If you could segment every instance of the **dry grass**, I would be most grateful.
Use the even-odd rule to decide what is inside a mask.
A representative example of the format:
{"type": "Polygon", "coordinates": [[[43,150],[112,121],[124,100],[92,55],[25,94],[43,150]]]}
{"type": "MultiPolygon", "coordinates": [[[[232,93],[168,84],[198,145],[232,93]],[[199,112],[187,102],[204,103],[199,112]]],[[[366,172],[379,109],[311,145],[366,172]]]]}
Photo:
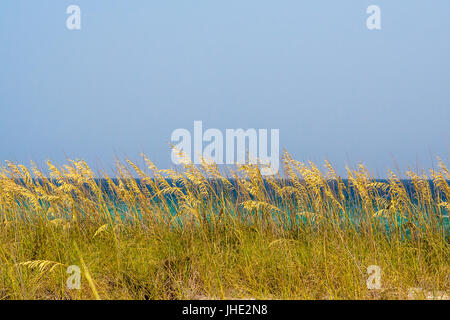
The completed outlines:
{"type": "Polygon", "coordinates": [[[376,181],[362,164],[357,170],[348,170],[346,180],[338,176],[330,164],[326,163],[324,172],[311,163],[298,163],[285,152],[283,164],[284,179],[280,175],[263,178],[257,165],[243,165],[223,176],[215,164],[204,161],[203,166],[197,167],[186,161],[182,171],[159,170],[145,157],[147,168],[141,169],[129,160],[126,164],[117,163],[117,173],[114,180],[104,173],[96,175],[84,161],[71,161],[60,169],[48,162],[49,176],[37,169],[9,163],[0,172],[0,299],[282,299],[395,299],[444,297],[449,294],[450,257],[448,220],[450,192],[448,170],[441,160],[439,170],[431,170],[429,177],[422,173],[407,172],[411,190],[391,171],[387,181],[376,181]],[[382,289],[370,291],[366,285],[368,265],[379,265],[382,271],[382,289]],[[66,285],[68,265],[79,265],[82,272],[81,290],[69,290],[66,285]],[[411,296],[411,288],[421,288],[415,294],[411,296]]]}

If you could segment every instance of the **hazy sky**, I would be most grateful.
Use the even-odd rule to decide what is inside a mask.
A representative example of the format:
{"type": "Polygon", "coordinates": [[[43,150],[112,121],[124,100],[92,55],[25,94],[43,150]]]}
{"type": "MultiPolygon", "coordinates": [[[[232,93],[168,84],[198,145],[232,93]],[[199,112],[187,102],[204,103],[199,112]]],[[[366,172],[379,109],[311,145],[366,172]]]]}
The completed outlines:
{"type": "Polygon", "coordinates": [[[90,163],[111,166],[115,155],[137,159],[143,151],[161,167],[171,166],[169,144],[172,131],[178,128],[193,129],[193,120],[202,120],[204,128],[276,128],[280,129],[280,145],[299,160],[321,161],[326,157],[341,169],[346,163],[353,164],[361,160],[380,175],[396,161],[402,167],[430,166],[430,155],[439,155],[448,163],[450,148],[450,1],[362,0],[301,1],[297,0],[198,0],[194,1],[140,0],[57,0],[1,0],[0,8],[0,158],[27,163],[33,159],[41,162],[50,157],[61,164],[66,157],[86,159],[90,163]],[[379,5],[382,13],[382,30],[370,32],[366,27],[366,8],[372,4],[379,5]],[[71,31],[66,28],[66,9],[71,3],[81,7],[81,30],[71,31]]]}

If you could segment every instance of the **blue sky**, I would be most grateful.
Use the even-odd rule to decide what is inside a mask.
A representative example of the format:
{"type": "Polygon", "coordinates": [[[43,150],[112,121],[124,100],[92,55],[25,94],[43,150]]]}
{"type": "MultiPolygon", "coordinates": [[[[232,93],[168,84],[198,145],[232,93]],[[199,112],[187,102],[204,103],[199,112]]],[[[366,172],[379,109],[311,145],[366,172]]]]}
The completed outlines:
{"type": "Polygon", "coordinates": [[[221,1],[75,0],[70,1],[40,0],[2,0],[0,7],[0,159],[28,163],[32,159],[41,162],[48,158],[62,164],[65,158],[82,158],[93,164],[111,167],[115,156],[137,159],[142,151],[162,167],[171,166],[169,144],[172,131],[178,128],[192,129],[194,120],[202,120],[204,128],[280,128],[280,145],[299,160],[323,161],[326,157],[342,171],[345,165],[362,161],[381,177],[387,167],[430,167],[433,155],[439,155],[448,163],[450,151],[450,2],[446,0],[425,1],[387,0],[356,1],[240,0],[221,1]],[[69,31],[66,27],[66,8],[72,4],[80,5],[82,15],[82,31],[69,31]],[[382,13],[382,31],[369,31],[366,27],[366,8],[372,4],[379,5],[382,13]]]}

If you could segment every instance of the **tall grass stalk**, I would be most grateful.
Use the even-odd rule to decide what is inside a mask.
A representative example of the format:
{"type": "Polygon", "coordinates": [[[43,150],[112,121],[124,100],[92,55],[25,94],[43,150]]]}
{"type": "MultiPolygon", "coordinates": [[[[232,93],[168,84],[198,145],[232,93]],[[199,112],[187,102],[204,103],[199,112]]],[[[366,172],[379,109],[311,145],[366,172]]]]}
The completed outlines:
{"type": "Polygon", "coordinates": [[[302,299],[411,299],[411,288],[420,288],[426,297],[448,297],[450,266],[449,225],[450,173],[441,160],[438,169],[428,173],[407,171],[408,181],[402,180],[394,172],[388,171],[388,180],[375,180],[362,163],[356,170],[347,169],[347,176],[344,180],[327,161],[322,171],[313,163],[301,163],[284,153],[282,173],[264,178],[258,166],[249,163],[223,173],[216,164],[203,159],[202,165],[196,167],[186,157],[182,170],[160,170],[144,155],[145,169],[130,161],[116,163],[116,174],[113,178],[104,173],[95,174],[85,161],[76,160],[60,167],[48,162],[48,175],[32,164],[31,168],[8,162],[0,171],[0,299],[209,299],[213,298],[302,299]],[[67,275],[64,270],[70,265],[79,265],[83,272],[81,290],[71,290],[65,286],[67,275]],[[366,285],[368,265],[379,265],[382,271],[382,289],[370,290],[366,285]]]}

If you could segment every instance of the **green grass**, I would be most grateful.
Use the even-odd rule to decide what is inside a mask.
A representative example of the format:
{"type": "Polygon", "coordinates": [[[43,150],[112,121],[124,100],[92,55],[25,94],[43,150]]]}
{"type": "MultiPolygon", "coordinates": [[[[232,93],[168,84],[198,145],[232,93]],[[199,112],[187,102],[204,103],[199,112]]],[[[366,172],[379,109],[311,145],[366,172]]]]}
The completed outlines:
{"type": "Polygon", "coordinates": [[[80,290],[69,290],[65,283],[68,276],[65,272],[68,265],[81,265],[81,256],[101,299],[408,299],[408,288],[419,288],[433,292],[442,291],[448,294],[450,267],[449,258],[450,248],[439,236],[412,241],[401,241],[395,238],[377,237],[371,241],[364,235],[352,232],[338,234],[331,228],[325,227],[318,232],[305,229],[295,231],[277,232],[267,229],[237,224],[233,227],[228,224],[220,225],[213,231],[198,227],[176,230],[161,226],[143,224],[138,227],[116,228],[115,237],[110,229],[94,236],[99,226],[82,220],[78,225],[64,228],[35,219],[26,224],[12,223],[0,226],[0,299],[94,299],[93,291],[83,273],[80,290]],[[382,290],[369,290],[366,285],[368,265],[377,265],[381,267],[382,290]],[[50,266],[42,270],[19,265],[17,263],[31,260],[43,260],[56,261],[66,265],[49,270],[50,266]]]}

